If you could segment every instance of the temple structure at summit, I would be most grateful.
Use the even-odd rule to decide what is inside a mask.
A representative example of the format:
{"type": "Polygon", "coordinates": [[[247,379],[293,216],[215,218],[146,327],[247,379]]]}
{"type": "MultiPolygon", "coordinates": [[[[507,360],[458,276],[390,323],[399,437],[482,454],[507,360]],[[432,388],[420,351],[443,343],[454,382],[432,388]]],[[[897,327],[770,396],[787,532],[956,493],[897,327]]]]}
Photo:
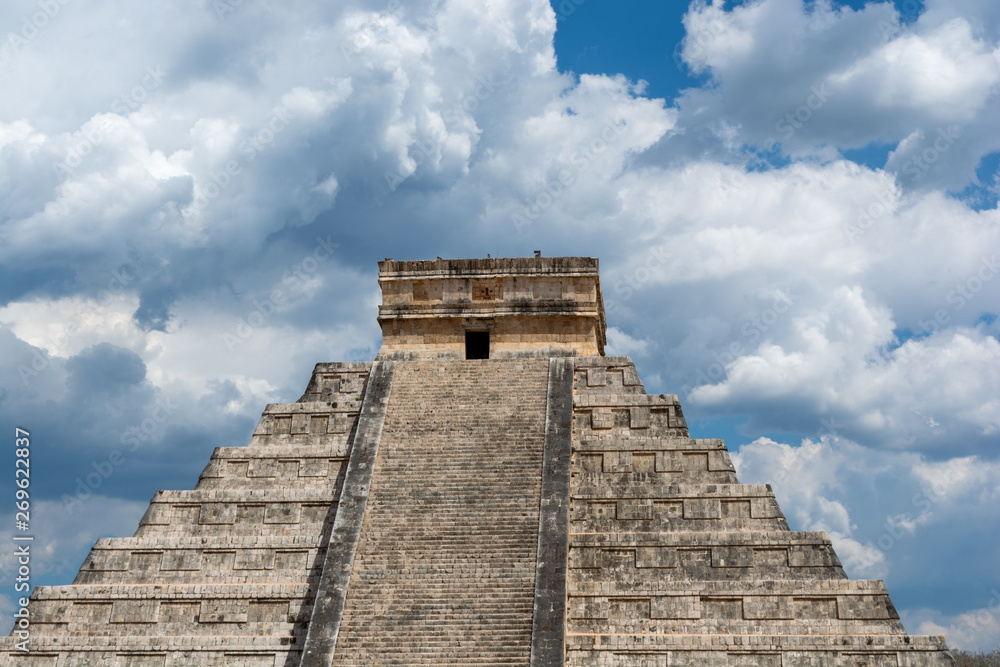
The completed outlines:
{"type": "Polygon", "coordinates": [[[938,667],[954,664],[942,638],[907,636],[883,582],[848,580],[826,533],[791,531],[769,485],[740,484],[723,441],[691,438],[677,395],[647,394],[630,358],[604,356],[606,323],[596,258],[526,258],[380,262],[382,348],[373,362],[318,363],[298,401],[267,406],[247,447],[217,447],[193,490],[156,492],[133,537],[98,540],[71,586],[37,587],[31,597],[31,653],[17,651],[12,636],[0,647],[0,664],[64,667],[69,665],[277,667],[412,665],[627,667],[938,667]]]}

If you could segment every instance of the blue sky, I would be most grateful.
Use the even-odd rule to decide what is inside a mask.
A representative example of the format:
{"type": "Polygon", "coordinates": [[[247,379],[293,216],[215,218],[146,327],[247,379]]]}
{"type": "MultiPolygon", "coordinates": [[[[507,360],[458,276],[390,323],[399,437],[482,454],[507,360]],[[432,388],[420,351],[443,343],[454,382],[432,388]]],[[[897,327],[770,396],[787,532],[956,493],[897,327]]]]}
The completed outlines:
{"type": "MultiPolygon", "coordinates": [[[[0,421],[32,429],[36,528],[46,546],[36,563],[37,584],[68,583],[97,536],[131,534],[155,489],[191,488],[215,445],[245,445],[265,403],[296,400],[317,361],[372,359],[378,347],[376,263],[381,258],[571,255],[600,256],[611,352],[633,356],[650,391],[680,394],[695,437],[726,437],[743,482],[771,482],[794,529],[828,530],[852,578],[884,578],[910,632],[946,635],[953,645],[975,648],[1000,645],[1000,622],[988,610],[1000,579],[1000,380],[998,167],[1000,162],[1000,6],[991,0],[903,0],[893,3],[758,0],[733,4],[515,0],[289,2],[184,0],[151,6],[112,0],[85,5],[12,0],[0,13],[0,175],[0,421]]],[[[10,515],[0,523],[0,557],[9,544],[10,515]]],[[[12,605],[4,587],[0,612],[12,605]]]]}

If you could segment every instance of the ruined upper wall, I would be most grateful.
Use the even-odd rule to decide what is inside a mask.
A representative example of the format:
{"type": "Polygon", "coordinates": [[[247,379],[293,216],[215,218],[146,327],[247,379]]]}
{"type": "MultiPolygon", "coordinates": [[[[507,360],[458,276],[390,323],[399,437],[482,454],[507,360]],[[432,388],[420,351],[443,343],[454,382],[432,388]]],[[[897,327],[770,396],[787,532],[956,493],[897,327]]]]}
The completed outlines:
{"type": "Polygon", "coordinates": [[[486,332],[489,336],[489,358],[501,358],[603,355],[606,340],[605,319],[597,259],[582,257],[449,259],[380,262],[379,282],[382,292],[379,320],[384,336],[378,359],[399,359],[466,358],[466,332],[486,332]]]}

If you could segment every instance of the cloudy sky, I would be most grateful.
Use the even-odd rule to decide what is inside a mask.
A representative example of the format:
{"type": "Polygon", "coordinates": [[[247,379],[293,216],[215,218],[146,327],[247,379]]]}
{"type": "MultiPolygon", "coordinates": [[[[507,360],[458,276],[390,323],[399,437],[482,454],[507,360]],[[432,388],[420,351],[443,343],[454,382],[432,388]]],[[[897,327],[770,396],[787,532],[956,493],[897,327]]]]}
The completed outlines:
{"type": "MultiPolygon", "coordinates": [[[[664,2],[547,0],[178,0],[153,4],[110,0],[6,0],[0,9],[0,419],[12,442],[15,424],[31,431],[35,584],[68,584],[96,537],[131,535],[154,490],[191,488],[215,445],[245,445],[265,403],[296,401],[317,361],[371,360],[379,347],[377,259],[585,254],[600,257],[612,353],[633,356],[650,392],[680,393],[695,437],[726,437],[744,482],[771,482],[794,529],[829,531],[852,578],[884,578],[910,632],[944,634],[957,647],[1000,645],[1000,529],[1000,212],[1000,5],[994,0],[664,2]]],[[[0,612],[12,609],[9,560],[2,561],[0,612]]],[[[10,553],[14,516],[0,516],[0,553],[10,553]]],[[[13,456],[2,489],[13,489],[13,456]]]]}

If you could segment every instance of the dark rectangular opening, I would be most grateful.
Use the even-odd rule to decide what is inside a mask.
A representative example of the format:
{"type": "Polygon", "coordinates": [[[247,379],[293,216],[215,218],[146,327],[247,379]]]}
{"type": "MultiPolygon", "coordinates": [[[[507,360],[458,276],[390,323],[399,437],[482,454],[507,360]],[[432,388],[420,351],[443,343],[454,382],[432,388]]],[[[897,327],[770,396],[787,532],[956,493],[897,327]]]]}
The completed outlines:
{"type": "Polygon", "coordinates": [[[488,331],[466,331],[465,335],[466,351],[466,359],[489,359],[490,343],[490,335],[488,331]]]}

